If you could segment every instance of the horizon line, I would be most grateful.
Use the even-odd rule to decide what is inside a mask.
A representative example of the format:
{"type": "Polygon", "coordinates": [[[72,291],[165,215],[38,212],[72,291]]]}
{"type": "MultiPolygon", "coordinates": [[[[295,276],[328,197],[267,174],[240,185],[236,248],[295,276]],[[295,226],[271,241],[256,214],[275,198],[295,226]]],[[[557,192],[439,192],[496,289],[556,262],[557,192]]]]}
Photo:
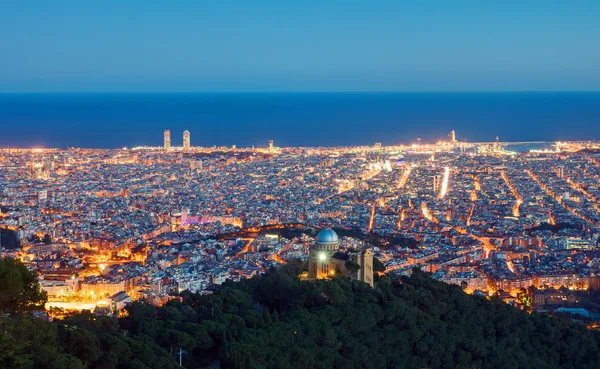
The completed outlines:
{"type": "Polygon", "coordinates": [[[267,90],[211,91],[129,91],[0,91],[0,95],[89,95],[112,94],[471,94],[538,93],[600,93],[600,89],[596,90],[321,90],[267,90]]]}

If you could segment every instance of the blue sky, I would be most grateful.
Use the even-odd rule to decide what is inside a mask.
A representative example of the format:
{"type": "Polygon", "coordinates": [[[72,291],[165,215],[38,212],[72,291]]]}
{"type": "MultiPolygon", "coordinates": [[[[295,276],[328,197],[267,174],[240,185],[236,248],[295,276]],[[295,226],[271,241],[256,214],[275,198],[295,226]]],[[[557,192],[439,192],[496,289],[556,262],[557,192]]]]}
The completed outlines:
{"type": "Polygon", "coordinates": [[[495,1],[376,1],[331,0],[273,1],[215,1],[113,0],[93,1],[2,1],[0,5],[0,92],[253,91],[445,91],[600,90],[600,1],[561,0],[495,1]]]}

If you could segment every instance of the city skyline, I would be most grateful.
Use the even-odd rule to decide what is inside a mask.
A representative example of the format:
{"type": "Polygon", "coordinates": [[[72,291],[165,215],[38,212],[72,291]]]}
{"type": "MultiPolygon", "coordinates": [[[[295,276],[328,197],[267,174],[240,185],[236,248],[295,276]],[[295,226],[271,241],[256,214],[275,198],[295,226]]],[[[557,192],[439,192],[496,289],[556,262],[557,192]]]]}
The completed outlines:
{"type": "MultiPolygon", "coordinates": [[[[596,184],[600,174],[600,144],[565,142],[556,143],[549,149],[515,153],[496,142],[466,144],[459,141],[460,131],[448,131],[446,141],[434,144],[323,148],[279,148],[269,139],[262,148],[246,149],[151,147],[135,150],[56,149],[0,150],[0,176],[4,184],[0,193],[0,229],[5,254],[21,259],[52,278],[40,282],[51,297],[49,305],[80,309],[104,303],[101,297],[133,299],[139,298],[128,275],[158,278],[166,273],[173,279],[167,291],[201,291],[235,271],[237,278],[245,278],[296,257],[309,262],[307,274],[299,276],[308,280],[331,278],[338,272],[374,286],[372,271],[377,259],[385,268],[380,275],[401,276],[418,266],[443,282],[461,285],[465,292],[491,295],[501,290],[506,300],[519,299],[520,308],[544,307],[544,303],[527,301],[521,290],[528,289],[528,299],[558,292],[563,285],[575,291],[599,288],[600,282],[592,268],[600,241],[600,209],[596,203],[600,193],[596,184]],[[45,243],[53,243],[67,263],[76,263],[81,276],[65,281],[54,275],[56,266],[36,258],[45,243]],[[289,239],[269,233],[288,228],[309,232],[289,239]],[[86,250],[85,263],[72,255],[86,250]],[[169,261],[173,252],[177,253],[177,262],[169,261]],[[116,266],[128,273],[111,271],[116,266]],[[310,234],[309,229],[327,230],[310,234]],[[368,269],[359,273],[357,265],[368,269]]],[[[165,141],[170,144],[171,131],[165,130],[165,141]]],[[[165,296],[161,289],[148,296],[165,296]]]]}
{"type": "Polygon", "coordinates": [[[497,135],[503,141],[543,141],[592,140],[600,138],[600,93],[562,93],[412,94],[359,94],[182,94],[0,95],[0,147],[63,147],[114,148],[163,145],[162,129],[173,130],[173,141],[179,147],[182,131],[187,130],[194,133],[193,145],[202,147],[235,145],[239,147],[263,146],[266,139],[274,139],[280,147],[317,146],[370,145],[378,141],[386,145],[409,144],[419,137],[424,143],[448,139],[449,130],[460,132],[460,139],[466,138],[472,142],[494,141],[497,135]]]}

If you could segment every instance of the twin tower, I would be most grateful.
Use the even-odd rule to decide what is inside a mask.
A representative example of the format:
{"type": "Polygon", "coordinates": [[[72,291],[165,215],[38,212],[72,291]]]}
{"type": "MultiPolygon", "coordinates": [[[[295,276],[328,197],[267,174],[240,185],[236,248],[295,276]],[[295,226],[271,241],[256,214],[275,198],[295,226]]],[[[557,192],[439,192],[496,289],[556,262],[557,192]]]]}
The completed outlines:
{"type": "MultiPolygon", "coordinates": [[[[171,134],[170,130],[165,130],[164,133],[164,149],[166,149],[167,150],[171,148],[171,134]]],[[[189,149],[190,147],[190,132],[186,129],[183,133],[183,148],[185,149],[189,149]]]]}

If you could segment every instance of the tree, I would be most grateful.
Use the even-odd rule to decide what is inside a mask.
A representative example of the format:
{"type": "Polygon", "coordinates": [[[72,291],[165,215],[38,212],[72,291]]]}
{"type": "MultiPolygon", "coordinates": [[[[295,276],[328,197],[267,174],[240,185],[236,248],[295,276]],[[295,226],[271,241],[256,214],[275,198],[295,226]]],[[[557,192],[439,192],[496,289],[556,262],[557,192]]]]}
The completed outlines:
{"type": "Polygon", "coordinates": [[[373,259],[373,270],[376,272],[384,272],[386,269],[385,265],[377,258],[375,256],[373,259]]]}
{"type": "Polygon", "coordinates": [[[350,275],[351,276],[355,276],[356,274],[361,268],[359,264],[351,260],[346,260],[344,264],[350,275]]]}
{"type": "Polygon", "coordinates": [[[22,315],[17,315],[9,317],[0,316],[0,356],[0,368],[26,368],[39,369],[43,368],[62,369],[83,369],[84,365],[79,359],[66,353],[60,343],[58,337],[56,324],[49,323],[40,319],[36,319],[22,315]]]}
{"type": "Polygon", "coordinates": [[[43,309],[48,297],[45,292],[41,290],[36,276],[33,272],[29,271],[23,263],[18,260],[10,258],[0,259],[0,312],[9,314],[29,312],[36,310],[43,309]]]}

